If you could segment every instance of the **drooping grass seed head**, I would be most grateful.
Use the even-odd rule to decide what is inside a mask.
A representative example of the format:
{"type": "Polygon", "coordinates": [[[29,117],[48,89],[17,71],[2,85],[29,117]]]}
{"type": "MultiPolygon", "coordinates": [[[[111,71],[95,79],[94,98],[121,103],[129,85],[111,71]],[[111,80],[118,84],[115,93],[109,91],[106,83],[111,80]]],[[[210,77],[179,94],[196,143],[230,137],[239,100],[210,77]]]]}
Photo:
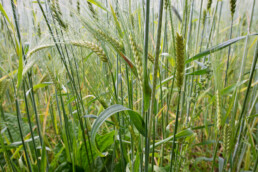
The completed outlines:
{"type": "Polygon", "coordinates": [[[130,14],[130,18],[131,24],[133,28],[135,27],[134,18],[133,14],[130,14]]]}
{"type": "Polygon", "coordinates": [[[245,27],[247,23],[245,14],[242,21],[242,26],[245,27]]]}
{"type": "Polygon", "coordinates": [[[59,4],[59,2],[55,0],[54,1],[50,1],[52,2],[50,6],[52,13],[53,17],[63,29],[67,29],[68,28],[68,24],[62,19],[62,15],[61,10],[59,4]]]}
{"type": "Polygon", "coordinates": [[[40,24],[38,22],[37,29],[37,34],[40,38],[41,36],[41,31],[40,24]]]}
{"type": "Polygon", "coordinates": [[[54,85],[58,91],[61,90],[61,86],[59,82],[57,80],[55,76],[53,71],[46,65],[47,70],[49,75],[49,77],[54,85]]]}
{"type": "Polygon", "coordinates": [[[79,41],[78,42],[76,41],[72,42],[71,43],[71,44],[77,46],[81,47],[85,47],[91,50],[95,53],[100,57],[101,61],[106,62],[108,61],[108,59],[103,49],[98,45],[93,43],[94,42],[84,41],[85,42],[79,41]]]}
{"type": "Polygon", "coordinates": [[[165,9],[167,9],[169,5],[169,0],[165,0],[165,9]]]}
{"type": "Polygon", "coordinates": [[[60,15],[61,17],[62,14],[59,2],[59,0],[55,0],[55,3],[56,9],[60,15]]]}
{"type": "Polygon", "coordinates": [[[230,5],[231,17],[233,18],[235,12],[236,4],[236,0],[230,0],[230,5]]]}
{"type": "Polygon", "coordinates": [[[99,102],[103,107],[104,109],[108,108],[108,104],[101,98],[99,96],[98,100],[99,102]]]}
{"type": "Polygon", "coordinates": [[[95,10],[91,2],[87,1],[88,7],[94,19],[98,20],[98,18],[95,10]]]}
{"type": "Polygon", "coordinates": [[[207,12],[205,9],[203,12],[202,25],[204,26],[206,20],[207,12]]]}
{"type": "Polygon", "coordinates": [[[184,74],[184,68],[185,64],[183,63],[185,63],[184,56],[184,43],[182,35],[179,35],[177,32],[176,41],[176,66],[177,64],[176,69],[176,75],[177,87],[180,88],[181,88],[183,84],[184,74]]]}
{"type": "Polygon", "coordinates": [[[208,0],[207,5],[207,10],[209,10],[210,9],[212,4],[212,0],[208,0]]]}
{"type": "Polygon", "coordinates": [[[77,11],[80,15],[80,0],[77,0],[77,5],[76,3],[77,9],[77,11]]]}
{"type": "Polygon", "coordinates": [[[89,48],[94,52],[100,57],[101,61],[106,62],[108,61],[106,54],[105,54],[103,49],[99,46],[91,42],[86,42],[86,44],[88,47],[89,48]]]}
{"type": "Polygon", "coordinates": [[[122,52],[124,52],[124,47],[123,43],[119,42],[119,41],[108,34],[107,34],[100,30],[97,30],[98,36],[99,36],[103,39],[104,39],[112,45],[117,49],[122,52]]]}

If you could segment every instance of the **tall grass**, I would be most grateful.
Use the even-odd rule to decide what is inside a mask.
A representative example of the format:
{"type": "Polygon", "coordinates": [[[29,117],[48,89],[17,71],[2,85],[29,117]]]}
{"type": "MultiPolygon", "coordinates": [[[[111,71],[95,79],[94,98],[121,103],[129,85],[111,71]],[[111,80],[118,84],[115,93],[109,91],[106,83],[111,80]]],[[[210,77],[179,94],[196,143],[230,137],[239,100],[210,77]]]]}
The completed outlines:
{"type": "Polygon", "coordinates": [[[32,172],[37,171],[146,171],[257,171],[258,156],[257,151],[257,59],[258,55],[257,26],[257,0],[248,1],[192,0],[145,0],[126,1],[110,0],[65,1],[53,0],[40,1],[0,0],[0,7],[0,49],[0,171],[32,172]]]}

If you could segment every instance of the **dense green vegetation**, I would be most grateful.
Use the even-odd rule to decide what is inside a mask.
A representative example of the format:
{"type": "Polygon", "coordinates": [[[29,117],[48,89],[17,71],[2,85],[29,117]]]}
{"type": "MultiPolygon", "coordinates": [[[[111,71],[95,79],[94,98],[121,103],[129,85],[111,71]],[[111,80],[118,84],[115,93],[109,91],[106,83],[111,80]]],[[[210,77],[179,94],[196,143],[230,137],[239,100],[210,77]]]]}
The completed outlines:
{"type": "Polygon", "coordinates": [[[258,121],[257,114],[258,80],[257,69],[258,47],[258,4],[252,0],[137,0],[0,0],[0,7],[0,162],[0,171],[6,172],[13,171],[21,172],[30,171],[88,171],[92,172],[105,171],[130,171],[134,172],[143,171],[171,172],[186,171],[252,171],[257,172],[258,154],[258,121]]]}

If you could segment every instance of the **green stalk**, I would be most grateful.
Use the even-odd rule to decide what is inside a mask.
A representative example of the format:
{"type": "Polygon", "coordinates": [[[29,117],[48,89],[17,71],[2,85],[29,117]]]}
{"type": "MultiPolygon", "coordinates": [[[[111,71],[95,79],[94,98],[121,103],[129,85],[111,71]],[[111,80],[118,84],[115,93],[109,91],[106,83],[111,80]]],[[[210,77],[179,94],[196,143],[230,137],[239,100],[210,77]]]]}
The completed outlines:
{"type": "MultiPolygon", "coordinates": [[[[111,65],[108,61],[109,67],[109,69],[112,76],[114,90],[115,92],[116,103],[118,104],[119,102],[118,103],[119,95],[118,97],[119,89],[118,77],[119,71],[119,56],[117,53],[116,58],[116,85],[115,83],[113,75],[111,69],[111,65]]],[[[122,131],[120,126],[118,130],[119,141],[120,149],[122,160],[122,170],[125,171],[126,167],[126,159],[124,151],[124,146],[122,142],[122,131]]],[[[120,116],[118,112],[116,115],[116,117],[118,121],[118,125],[121,126],[120,116]]],[[[119,16],[118,9],[118,0],[116,0],[116,10],[115,10],[117,15],[119,16]]],[[[122,86],[121,87],[121,94],[122,92],[122,86]]],[[[122,103],[123,105],[123,101],[122,99],[122,103]]],[[[123,97],[123,95],[120,96],[123,97]]],[[[122,84],[122,82],[120,83],[122,84]]],[[[115,152],[115,149],[114,150],[115,152]]]]}
{"type": "MultiPolygon", "coordinates": [[[[211,39],[213,28],[216,29],[214,28],[215,22],[215,17],[217,12],[218,4],[219,0],[217,0],[217,1],[213,15],[211,24],[212,24],[210,28],[209,37],[208,38],[208,42],[206,46],[206,48],[207,50],[211,42],[211,39]]],[[[204,60],[204,62],[206,58],[205,56],[204,60]]]]}
{"type": "Polygon", "coordinates": [[[155,115],[153,111],[154,107],[155,97],[156,88],[157,80],[158,64],[159,60],[160,47],[161,33],[162,22],[163,6],[163,0],[160,0],[159,12],[158,27],[157,34],[157,38],[155,54],[155,58],[153,72],[153,83],[151,97],[150,115],[149,116],[149,127],[148,138],[150,139],[151,134],[152,130],[151,131],[152,125],[153,116],[155,115]]]}
{"type": "MultiPolygon", "coordinates": [[[[148,73],[147,69],[148,70],[147,66],[148,58],[148,48],[149,32],[149,21],[150,5],[150,0],[146,0],[146,4],[145,13],[146,17],[145,20],[144,39],[144,44],[143,61],[143,65],[144,79],[143,94],[143,98],[144,98],[146,93],[147,91],[146,89],[148,85],[148,73]]],[[[143,100],[143,106],[144,104],[144,99],[143,100]]]]}
{"type": "MultiPolygon", "coordinates": [[[[145,4],[144,1],[145,0],[142,0],[142,10],[143,18],[144,20],[146,15],[147,17],[146,10],[144,4],[145,4]]],[[[146,9],[148,6],[148,2],[146,2],[146,9]]]]}
{"type": "MultiPolygon", "coordinates": [[[[153,124],[153,134],[152,138],[153,142],[152,157],[152,161],[151,168],[152,172],[154,171],[154,161],[155,147],[154,149],[155,143],[155,132],[156,134],[155,129],[155,119],[154,117],[153,124]]],[[[154,111],[156,111],[154,113],[156,114],[157,113],[157,109],[156,107],[154,111]]],[[[156,102],[155,105],[157,104],[156,102]]]]}
{"type": "MultiPolygon", "coordinates": [[[[183,34],[185,39],[187,36],[186,50],[189,50],[188,49],[188,45],[191,32],[191,27],[192,23],[191,19],[189,19],[189,23],[187,26],[188,16],[188,0],[186,0],[185,3],[184,12],[185,16],[183,20],[184,22],[185,20],[184,27],[184,32],[183,34]]],[[[183,112],[185,100],[186,86],[188,84],[186,84],[188,80],[188,76],[186,76],[185,78],[184,76],[183,83],[183,89],[181,90],[182,94],[181,105],[180,117],[181,117],[183,112]]],[[[194,2],[193,0],[191,6],[191,10],[190,14],[192,13],[193,3],[194,2]]],[[[191,14],[190,18],[192,16],[191,14]]],[[[187,52],[189,51],[187,51],[185,51],[187,52]]]]}
{"type": "MultiPolygon", "coordinates": [[[[242,81],[246,59],[247,51],[247,46],[249,38],[249,36],[247,36],[251,33],[251,29],[253,17],[255,2],[255,0],[253,0],[251,15],[251,17],[248,30],[248,35],[246,36],[245,45],[244,51],[241,64],[239,77],[237,83],[238,86],[241,81],[242,81]]],[[[232,119],[237,119],[236,118],[236,114],[238,105],[239,89],[240,89],[239,86],[236,89],[236,94],[235,98],[234,103],[232,114],[232,119]]],[[[235,148],[232,157],[231,162],[234,162],[235,157],[237,152],[239,141],[240,140],[238,140],[235,146],[235,148]]],[[[239,123],[237,127],[237,129],[234,136],[234,142],[235,142],[237,138],[237,134],[239,129],[239,125],[242,123],[239,123]]],[[[240,122],[243,120],[242,119],[243,115],[242,113],[244,113],[242,109],[242,111],[240,116],[240,122]]],[[[232,125],[232,126],[236,126],[235,125],[233,122],[235,120],[232,120],[232,125]]],[[[246,91],[246,95],[245,99],[247,98],[248,91],[247,93],[246,91]]],[[[245,101],[244,99],[244,103],[246,103],[246,99],[245,101]]],[[[243,109],[245,108],[244,106],[243,109]]],[[[233,170],[232,168],[231,170],[233,170]]],[[[250,80],[249,81],[250,83],[250,80]]]]}
{"type": "MultiPolygon", "coordinates": [[[[79,86],[80,80],[78,69],[78,64],[75,57],[76,57],[74,53],[73,46],[70,46],[72,54],[74,61],[75,68],[75,72],[77,79],[78,86],[79,92],[79,97],[83,113],[84,112],[85,112],[84,106],[82,101],[81,99],[82,95],[81,90],[79,86]]],[[[76,80],[73,78],[75,78],[73,72],[74,74],[73,69],[73,64],[70,59],[69,52],[68,54],[68,49],[66,45],[64,45],[66,54],[67,56],[70,67],[71,72],[73,80],[76,80]]],[[[90,121],[89,123],[88,118],[86,118],[86,126],[88,130],[91,130],[90,121]]],[[[61,31],[61,35],[63,39],[63,42],[64,40],[65,42],[64,37],[62,30],[61,31]]],[[[90,145],[90,150],[91,148],[91,143],[90,145]]],[[[77,83],[75,81],[73,82],[77,83]]],[[[58,36],[58,31],[57,34],[58,36]]]]}
{"type": "MultiPolygon", "coordinates": [[[[114,89],[116,103],[118,103],[118,99],[116,85],[113,73],[112,72],[111,64],[108,62],[108,68],[111,75],[113,86],[113,91],[114,89]]],[[[116,154],[116,137],[114,137],[114,144],[112,156],[112,162],[111,171],[113,171],[114,166],[114,162],[116,154]]],[[[123,157],[124,159],[124,156],[121,144],[120,145],[121,151],[123,157]]],[[[120,142],[118,143],[121,143],[121,138],[120,140],[119,138],[120,142]]],[[[117,119],[119,119],[118,116],[117,114],[117,119]]],[[[120,138],[120,134],[119,137],[120,138]]],[[[115,130],[115,127],[114,128],[115,130]]]]}
{"type": "MultiPolygon", "coordinates": [[[[0,100],[0,110],[1,116],[0,120],[2,118],[3,121],[6,122],[6,120],[3,107],[3,100],[2,99],[4,96],[4,93],[2,93],[3,95],[1,95],[0,100]]],[[[13,137],[12,136],[9,128],[7,128],[7,132],[9,137],[10,137],[11,142],[13,142],[13,137]]]]}
{"type": "MultiPolygon", "coordinates": [[[[25,55],[22,43],[21,37],[20,30],[17,17],[16,8],[13,0],[11,0],[12,11],[13,13],[18,39],[21,45],[22,51],[23,60],[25,61],[25,55]]],[[[30,91],[33,104],[33,107],[34,109],[37,122],[37,125],[39,137],[42,145],[42,139],[40,131],[40,126],[39,124],[37,112],[35,103],[33,91],[30,91]]],[[[38,160],[37,149],[36,151],[35,141],[33,136],[34,136],[30,120],[28,106],[27,100],[26,96],[25,97],[26,109],[28,117],[30,128],[32,136],[32,138],[34,145],[34,149],[38,160]]],[[[30,89],[33,88],[32,80],[31,77],[31,73],[29,72],[27,76],[27,77],[29,81],[29,85],[30,89]]],[[[29,159],[27,159],[30,172],[32,169],[29,159]]],[[[19,107],[18,100],[16,106],[17,110],[17,114],[18,116],[19,107]]],[[[29,158],[28,157],[25,145],[24,144],[25,155],[26,153],[26,158],[29,158]]],[[[25,86],[23,82],[23,88],[24,95],[26,95],[25,93],[25,86]]],[[[20,117],[17,116],[18,120],[18,124],[20,121],[20,117]]],[[[38,170],[40,170],[40,165],[38,162],[38,170]]],[[[21,134],[20,132],[21,136],[23,136],[22,132],[21,134]]],[[[19,123],[19,127],[21,127],[20,125],[19,123]]],[[[45,151],[47,150],[43,150],[41,151],[45,151]]],[[[21,130],[20,131],[21,133],[21,130]]]]}
{"type": "MultiPolygon", "coordinates": [[[[216,34],[219,35],[220,30],[220,26],[222,13],[223,1],[221,1],[220,6],[219,16],[218,23],[217,30],[216,34]]],[[[217,39],[216,43],[218,44],[218,39],[217,39]]],[[[215,37],[217,38],[219,37],[215,37]]]]}
{"type": "MultiPolygon", "coordinates": [[[[90,122],[87,117],[85,120],[85,125],[87,130],[86,133],[88,137],[89,143],[89,147],[91,155],[91,159],[93,160],[92,146],[91,145],[90,138],[88,133],[88,129],[89,131],[91,130],[91,126],[90,122]]],[[[71,45],[71,50],[73,57],[74,61],[75,69],[77,80],[78,86],[80,85],[80,82],[78,70],[79,67],[78,67],[76,59],[74,53],[73,48],[71,45]]],[[[70,60],[70,57],[68,53],[67,47],[68,46],[64,45],[68,59],[70,65],[70,69],[72,74],[73,79],[74,77],[72,63],[70,60]]],[[[78,87],[79,92],[79,95],[76,96],[79,96],[80,101],[83,113],[84,112],[85,112],[84,106],[81,97],[82,99],[82,95],[80,87],[78,87]]],[[[70,144],[72,144],[72,142],[70,138],[70,134],[69,133],[68,137],[70,141],[70,144]]],[[[75,169],[75,163],[72,163],[73,165],[73,169],[75,169]]],[[[63,36],[63,32],[61,30],[62,38],[65,37],[63,36]]],[[[74,162],[74,158],[75,158],[74,156],[73,160],[71,156],[72,161],[74,162]]],[[[69,97],[68,98],[69,100],[69,97]]],[[[72,113],[71,114],[72,116],[72,113]]]]}
{"type": "MultiPolygon", "coordinates": [[[[228,54],[226,66],[225,76],[225,80],[224,87],[226,87],[227,83],[227,76],[229,65],[230,56],[231,46],[229,46],[228,50],[228,54]]],[[[232,33],[233,23],[233,15],[231,19],[230,35],[229,39],[233,38],[232,37],[232,33]]]]}
{"type": "Polygon", "coordinates": [[[32,172],[33,170],[31,164],[30,159],[28,155],[27,149],[24,141],[22,129],[21,122],[21,115],[19,106],[18,99],[14,83],[12,80],[13,83],[14,93],[15,100],[16,110],[18,124],[20,136],[21,138],[23,147],[25,154],[27,165],[28,163],[29,171],[32,172]]]}
{"type": "MultiPolygon", "coordinates": [[[[65,61],[64,55],[61,51],[59,47],[53,32],[51,28],[45,13],[41,4],[39,1],[40,0],[37,0],[38,3],[41,11],[45,20],[50,33],[60,56],[63,63],[67,72],[69,78],[72,84],[73,89],[77,97],[81,103],[82,105],[82,101],[81,96],[80,98],[76,89],[75,84],[67,65],[65,61]]],[[[84,129],[83,122],[80,116],[81,112],[81,111],[80,107],[76,104],[77,112],[79,113],[77,113],[80,125],[82,131],[85,131],[84,129]]],[[[88,149],[87,147],[85,134],[82,134],[83,138],[83,140],[87,156],[89,157],[88,154],[88,149]]],[[[92,163],[91,165],[90,160],[88,157],[88,163],[92,169],[92,163]]],[[[87,129],[86,132],[86,133],[89,139],[88,131],[87,129]]]]}
{"type": "MultiPolygon", "coordinates": [[[[36,148],[35,140],[34,137],[34,133],[32,128],[32,124],[30,120],[29,110],[27,98],[26,93],[25,87],[25,83],[23,82],[22,84],[25,104],[26,108],[26,112],[27,116],[30,129],[30,133],[31,131],[33,145],[37,160],[38,170],[40,170],[40,164],[38,152],[36,148]]],[[[4,21],[8,31],[9,36],[11,33],[10,30],[8,26],[5,18],[4,17],[4,21]]],[[[8,134],[12,142],[13,142],[13,139],[10,132],[9,128],[7,128],[8,134]]],[[[21,35],[20,34],[18,27],[19,29],[19,26],[17,22],[16,21],[17,31],[18,35],[21,35]]],[[[11,37],[11,41],[14,47],[12,48],[16,49],[14,43],[14,41],[11,36],[9,37],[11,37]]],[[[15,14],[14,15],[15,19],[16,18],[15,13],[16,15],[15,9],[15,8],[13,9],[15,14]]],[[[2,112],[3,119],[5,120],[4,117],[4,113],[2,112]]],[[[19,40],[20,38],[20,36],[19,36],[19,40]]],[[[22,50],[23,52],[23,47],[22,50]]],[[[26,65],[26,60],[25,63],[26,65]]],[[[24,59],[24,56],[23,57],[24,59]]]]}
{"type": "Polygon", "coordinates": [[[72,142],[70,138],[71,136],[70,137],[69,127],[68,120],[65,109],[63,99],[61,93],[61,91],[59,91],[60,97],[60,101],[63,113],[64,121],[65,124],[64,127],[66,134],[65,132],[65,136],[67,140],[68,145],[67,146],[69,150],[69,157],[72,162],[71,150],[71,146],[72,142]]]}
{"type": "MultiPolygon", "coordinates": [[[[150,0],[146,0],[145,15],[144,19],[145,17],[144,35],[144,44],[143,61],[143,69],[144,77],[142,103],[142,115],[144,118],[145,114],[145,109],[144,111],[145,106],[145,102],[147,101],[146,97],[148,96],[147,89],[149,83],[148,82],[148,70],[147,66],[148,56],[148,49],[149,31],[149,23],[150,5],[150,0]]],[[[148,166],[149,148],[149,140],[147,136],[145,139],[145,146],[146,144],[145,151],[145,172],[149,171],[148,170],[148,166]]],[[[148,133],[148,127],[147,129],[148,124],[147,115],[145,120],[146,126],[146,133],[148,133]]],[[[143,165],[143,160],[141,164],[143,165]]]]}
{"type": "MultiPolygon", "coordinates": [[[[176,45],[175,41],[174,28],[173,22],[172,11],[171,7],[170,0],[168,0],[168,4],[169,12],[171,27],[172,45],[173,51],[172,51],[175,58],[176,54],[176,45]]],[[[176,71],[174,68],[173,76],[172,85],[170,90],[170,94],[169,101],[167,107],[166,121],[166,124],[165,124],[167,127],[169,118],[168,112],[171,99],[173,90],[174,88],[174,84],[176,71]]]]}
{"type": "Polygon", "coordinates": [[[213,154],[212,167],[211,171],[215,170],[214,169],[215,163],[216,161],[216,157],[219,144],[219,138],[217,134],[216,135],[217,141],[216,142],[214,152],[213,154]]]}
{"type": "Polygon", "coordinates": [[[178,99],[177,110],[176,115],[174,132],[173,137],[173,141],[171,153],[170,171],[171,172],[173,168],[173,160],[174,156],[175,142],[176,138],[175,138],[177,131],[178,125],[179,111],[181,93],[181,89],[183,85],[184,81],[185,63],[185,59],[184,61],[185,55],[185,49],[183,37],[177,33],[176,42],[176,66],[177,64],[176,71],[176,75],[177,87],[179,91],[179,95],[178,99]]]}
{"type": "MultiPolygon", "coordinates": [[[[10,157],[12,156],[8,154],[8,150],[6,148],[3,137],[2,138],[3,134],[1,132],[0,139],[0,143],[2,150],[2,154],[3,152],[4,158],[5,159],[7,166],[6,168],[7,170],[9,165],[9,168],[13,170],[14,171],[16,171],[13,165],[12,159],[10,157]]],[[[2,170],[4,171],[3,168],[2,170]]]]}
{"type": "Polygon", "coordinates": [[[58,95],[56,87],[55,90],[55,95],[57,108],[59,116],[60,123],[60,127],[61,129],[63,125],[62,120],[61,112],[59,104],[58,95]]]}
{"type": "MultiPolygon", "coordinates": [[[[238,0],[230,0],[230,4],[231,18],[231,24],[230,35],[230,39],[232,38],[232,34],[233,22],[234,15],[236,6],[236,1],[238,0]]],[[[227,83],[227,74],[229,66],[230,55],[231,47],[230,45],[228,51],[227,65],[225,75],[225,86],[223,87],[226,87],[227,83]]]]}
{"type": "MultiPolygon", "coordinates": [[[[58,133],[56,129],[56,117],[54,113],[53,104],[52,97],[53,96],[49,96],[50,100],[50,108],[49,109],[51,117],[52,126],[54,129],[55,134],[57,134],[58,133]]],[[[50,95],[49,90],[48,88],[47,93],[50,95]]]]}
{"type": "MultiPolygon", "coordinates": [[[[191,4],[190,17],[189,22],[188,33],[187,38],[187,42],[186,46],[187,45],[186,50],[188,53],[189,49],[191,49],[190,43],[190,39],[192,30],[192,20],[193,12],[194,2],[193,0],[191,4]]],[[[187,104],[187,115],[186,124],[188,123],[190,111],[191,101],[188,101],[187,104]]],[[[193,88],[193,80],[194,76],[189,76],[191,77],[191,81],[190,88],[188,96],[191,97],[193,88]]],[[[188,78],[189,77],[184,78],[187,80],[188,78]]],[[[186,84],[184,84],[185,86],[186,89],[186,84]]],[[[194,68],[193,71],[195,71],[194,68]]],[[[181,112],[182,114],[182,111],[181,112]]],[[[181,114],[180,115],[181,117],[181,114]]]]}
{"type": "Polygon", "coordinates": [[[244,118],[245,114],[245,110],[250,90],[255,70],[255,67],[257,63],[258,55],[258,40],[257,43],[256,48],[252,64],[252,69],[251,67],[250,73],[247,89],[244,100],[243,105],[239,119],[240,122],[238,126],[237,125],[236,134],[237,134],[239,130],[239,133],[238,138],[236,144],[236,145],[232,159],[234,163],[236,153],[238,150],[238,146],[240,141],[242,137],[242,131],[244,127],[245,122],[244,118]]]}
{"type": "Polygon", "coordinates": [[[201,24],[202,10],[203,0],[201,0],[199,14],[198,20],[198,24],[196,37],[196,41],[195,45],[196,44],[195,50],[197,53],[197,49],[199,40],[199,33],[201,24]]]}
{"type": "MultiPolygon", "coordinates": [[[[118,134],[119,136],[119,141],[121,154],[122,162],[122,171],[125,171],[126,161],[124,155],[123,147],[122,138],[121,131],[121,127],[120,127],[119,128],[118,134]]],[[[117,53],[116,62],[116,82],[117,80],[116,85],[116,100],[118,104],[118,99],[119,99],[118,95],[119,91],[119,60],[118,55],[117,53]]],[[[117,113],[117,118],[119,125],[120,126],[120,117],[119,113],[117,113]]]]}
{"type": "Polygon", "coordinates": [[[178,100],[177,107],[176,117],[174,131],[173,135],[173,139],[171,153],[170,167],[169,171],[172,172],[173,166],[173,161],[175,154],[174,150],[175,148],[176,135],[178,126],[179,109],[180,102],[181,92],[181,88],[179,88],[178,100]]]}
{"type": "MultiPolygon", "coordinates": [[[[128,107],[131,109],[133,109],[133,93],[132,86],[134,86],[130,83],[133,82],[129,79],[129,75],[128,68],[126,65],[126,76],[127,86],[128,102],[128,107]]],[[[131,149],[130,147],[131,151],[131,168],[132,170],[130,171],[134,171],[134,160],[133,162],[134,158],[134,139],[132,133],[130,133],[131,149]]],[[[131,126],[133,126],[133,123],[131,119],[130,120],[131,126]]]]}
{"type": "Polygon", "coordinates": [[[187,28],[188,14],[188,0],[186,0],[184,1],[185,5],[184,3],[183,17],[184,25],[181,27],[182,31],[181,33],[184,33],[181,35],[183,35],[185,39],[187,35],[187,28]]]}
{"type": "Polygon", "coordinates": [[[258,155],[256,158],[255,165],[253,171],[254,172],[258,171],[257,170],[258,159],[258,155]]]}
{"type": "Polygon", "coordinates": [[[36,143],[35,142],[33,129],[32,124],[30,117],[28,104],[26,94],[25,88],[25,84],[23,82],[23,87],[24,99],[26,108],[26,112],[29,125],[32,139],[34,150],[36,156],[38,168],[38,170],[39,172],[41,168],[40,163],[38,152],[36,147],[36,143]]]}
{"type": "MultiPolygon", "coordinates": [[[[165,29],[164,33],[163,44],[163,52],[168,53],[168,35],[167,37],[168,31],[168,12],[169,0],[165,0],[165,24],[164,29],[165,29]]],[[[160,108],[162,108],[164,104],[163,101],[163,95],[161,83],[162,83],[161,71],[159,69],[159,74],[160,94],[160,98],[161,102],[160,104],[160,108]]],[[[164,140],[165,136],[165,118],[163,110],[162,113],[162,120],[161,124],[162,130],[162,137],[164,140]]],[[[160,164],[162,165],[164,160],[164,145],[162,145],[161,150],[161,160],[160,164]]],[[[168,58],[166,58],[166,64],[165,77],[163,78],[167,78],[168,76],[168,64],[169,66],[168,58]]],[[[166,100],[167,107],[166,116],[168,116],[168,107],[170,94],[168,92],[166,100]]],[[[167,83],[167,88],[169,88],[169,83],[167,83]]],[[[160,69],[162,69],[162,65],[160,65],[160,69]]],[[[153,144],[153,148],[155,144],[155,142],[154,141],[153,144]]],[[[159,107],[158,105],[158,101],[156,106],[159,107]]],[[[153,160],[151,161],[154,161],[154,157],[153,155],[153,160]]],[[[158,108],[157,109],[158,112],[158,108]]]]}
{"type": "MultiPolygon", "coordinates": [[[[153,81],[151,97],[150,110],[150,112],[148,122],[149,122],[148,127],[149,131],[148,129],[147,138],[145,139],[151,140],[151,136],[152,130],[153,121],[152,121],[154,116],[155,116],[154,112],[155,96],[156,89],[157,79],[158,66],[160,49],[161,37],[162,20],[163,10],[163,0],[160,0],[159,7],[159,14],[158,23],[157,38],[155,54],[154,66],[153,71],[153,81]]],[[[148,158],[147,157],[145,164],[147,166],[147,170],[146,168],[145,171],[148,171],[148,158]]],[[[145,156],[149,157],[149,152],[147,156],[147,153],[145,156]]],[[[149,147],[149,144],[145,145],[149,147]]],[[[149,149],[150,148],[146,149],[149,150],[149,149]]],[[[150,143],[149,141],[148,143],[150,143]]],[[[154,140],[153,141],[154,143],[154,140]]]]}

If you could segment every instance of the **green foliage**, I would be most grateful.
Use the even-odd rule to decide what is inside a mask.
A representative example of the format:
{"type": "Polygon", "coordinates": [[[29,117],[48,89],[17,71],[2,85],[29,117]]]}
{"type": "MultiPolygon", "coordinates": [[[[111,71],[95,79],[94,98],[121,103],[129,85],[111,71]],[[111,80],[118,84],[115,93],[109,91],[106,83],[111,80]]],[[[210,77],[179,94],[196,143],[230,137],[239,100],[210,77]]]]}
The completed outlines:
{"type": "MultiPolygon", "coordinates": [[[[6,126],[9,131],[10,131],[12,137],[11,139],[9,134],[8,136],[8,133],[6,129],[4,131],[5,136],[7,137],[9,141],[13,140],[13,142],[21,141],[20,135],[18,127],[17,116],[9,113],[4,113],[4,121],[2,118],[0,124],[0,128],[3,130],[6,126]]],[[[24,135],[26,135],[30,132],[29,128],[29,124],[23,120],[21,122],[22,128],[24,135]]]]}
{"type": "Polygon", "coordinates": [[[257,171],[258,158],[256,149],[257,141],[257,68],[258,48],[256,28],[257,24],[255,0],[244,2],[230,0],[226,6],[221,0],[185,0],[181,1],[161,0],[157,1],[81,0],[22,1],[12,0],[10,2],[0,1],[0,157],[0,171],[7,172],[11,171],[24,172],[30,171],[71,172],[89,171],[96,172],[113,171],[117,172],[126,171],[155,171],[159,172],[184,171],[257,171]]]}

